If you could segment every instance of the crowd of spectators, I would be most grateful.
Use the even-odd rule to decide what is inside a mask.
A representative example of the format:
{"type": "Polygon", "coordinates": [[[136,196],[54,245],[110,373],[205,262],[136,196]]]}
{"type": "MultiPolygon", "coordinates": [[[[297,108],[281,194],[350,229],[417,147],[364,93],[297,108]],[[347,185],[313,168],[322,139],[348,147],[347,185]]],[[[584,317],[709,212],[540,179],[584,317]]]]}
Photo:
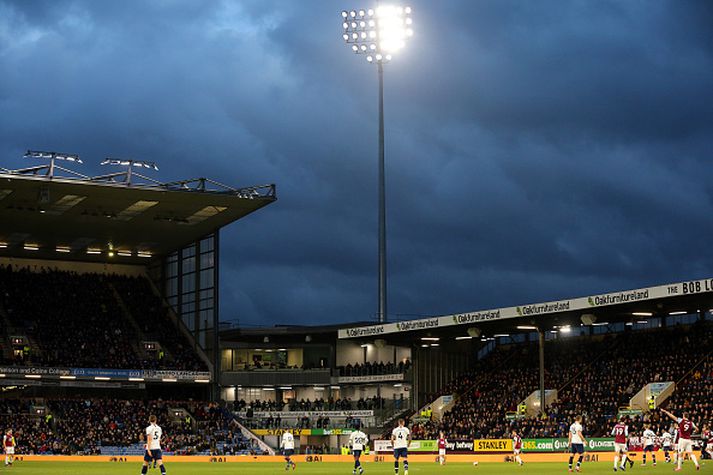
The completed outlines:
{"type": "Polygon", "coordinates": [[[348,364],[345,366],[339,366],[338,369],[341,376],[366,376],[379,375],[402,374],[408,371],[411,367],[411,363],[410,359],[406,359],[397,363],[390,362],[386,363],[382,362],[367,362],[363,364],[348,364]]]}
{"type": "Polygon", "coordinates": [[[338,399],[330,398],[326,399],[320,398],[314,400],[306,399],[292,399],[287,402],[282,401],[256,400],[249,402],[242,400],[235,401],[234,405],[235,411],[244,411],[248,410],[264,412],[309,411],[341,411],[364,410],[373,410],[385,406],[386,399],[375,396],[370,398],[361,398],[355,401],[350,398],[338,399]]]}
{"type": "Polygon", "coordinates": [[[165,453],[190,454],[206,453],[224,455],[248,452],[258,450],[234,425],[231,413],[221,406],[210,403],[190,401],[147,401],[104,399],[54,399],[44,400],[16,399],[0,401],[0,425],[5,429],[12,429],[18,445],[17,452],[23,454],[85,455],[100,454],[109,447],[127,447],[144,443],[144,432],[150,414],[156,415],[164,431],[164,436],[161,442],[165,453]],[[188,411],[188,418],[178,417],[169,411],[180,409],[188,411]]]}
{"type": "MultiPolygon", "coordinates": [[[[700,323],[690,327],[678,327],[647,332],[631,331],[604,337],[567,339],[546,344],[546,389],[558,389],[558,402],[548,407],[546,417],[514,417],[520,403],[537,389],[539,384],[537,344],[529,344],[496,350],[472,370],[448,388],[457,398],[455,405],[440,421],[429,421],[413,424],[414,438],[434,438],[441,429],[452,439],[494,438],[507,437],[512,428],[517,428],[521,436],[531,438],[567,437],[568,429],[575,415],[583,415],[586,434],[594,437],[608,435],[621,407],[628,405],[631,398],[648,383],[660,381],[679,381],[711,351],[713,339],[710,325],[700,323]]],[[[697,422],[709,421],[713,412],[710,397],[713,381],[713,363],[709,361],[700,365],[687,377],[669,402],[669,408],[678,411],[689,410],[697,422]]],[[[642,418],[634,418],[633,430],[640,430],[643,423],[650,423],[659,429],[669,429],[670,422],[655,412],[642,418]]]]}
{"type": "MultiPolygon", "coordinates": [[[[206,366],[188,344],[188,340],[169,319],[166,309],[145,278],[95,274],[81,274],[44,268],[34,271],[26,269],[14,269],[10,266],[0,266],[0,316],[13,330],[13,335],[6,335],[5,342],[12,336],[20,336],[26,339],[20,351],[14,352],[12,347],[1,348],[4,363],[37,366],[61,366],[94,368],[206,370],[206,366]],[[154,354],[145,353],[141,344],[142,338],[160,342],[163,350],[154,354]],[[121,305],[131,314],[136,324],[132,324],[121,305]],[[140,325],[145,333],[142,337],[135,326],[140,325]]],[[[2,328],[6,334],[10,329],[2,328]]]]}

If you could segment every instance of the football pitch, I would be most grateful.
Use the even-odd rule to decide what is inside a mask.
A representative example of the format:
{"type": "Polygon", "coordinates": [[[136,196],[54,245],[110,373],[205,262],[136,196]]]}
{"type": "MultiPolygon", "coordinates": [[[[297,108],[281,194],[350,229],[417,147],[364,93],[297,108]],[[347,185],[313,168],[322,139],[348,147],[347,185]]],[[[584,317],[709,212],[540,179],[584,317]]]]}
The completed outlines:
{"type": "MultiPolygon", "coordinates": [[[[474,466],[470,464],[456,463],[443,466],[422,463],[410,465],[409,475],[430,475],[471,474],[540,474],[567,473],[567,464],[549,463],[532,463],[519,467],[512,463],[485,463],[474,466]]],[[[90,475],[105,474],[116,475],[123,474],[140,475],[141,463],[117,463],[101,462],[97,463],[45,462],[18,462],[10,468],[4,468],[2,472],[29,475],[90,475]]],[[[284,464],[262,463],[176,463],[167,465],[167,475],[199,475],[228,474],[250,475],[285,474],[284,464]]],[[[343,463],[299,463],[296,470],[289,473],[297,474],[335,475],[352,473],[352,465],[343,463]]],[[[655,467],[637,465],[623,473],[650,474],[674,473],[672,464],[660,464],[655,467]]],[[[582,474],[613,474],[612,464],[603,462],[591,462],[582,466],[582,474]]],[[[365,475],[393,475],[393,466],[387,463],[365,464],[365,475]]],[[[691,462],[685,463],[681,473],[713,473],[713,462],[709,461],[702,468],[700,472],[696,472],[695,468],[691,462]]],[[[148,475],[160,475],[159,469],[150,469],[148,475]]]]}

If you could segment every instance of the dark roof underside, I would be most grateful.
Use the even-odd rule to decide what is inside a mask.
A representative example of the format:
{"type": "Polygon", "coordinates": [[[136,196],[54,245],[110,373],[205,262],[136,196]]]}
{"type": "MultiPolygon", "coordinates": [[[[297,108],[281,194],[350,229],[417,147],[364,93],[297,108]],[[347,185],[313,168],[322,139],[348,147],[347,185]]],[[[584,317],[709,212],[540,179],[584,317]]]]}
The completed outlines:
{"type": "Polygon", "coordinates": [[[137,254],[156,256],[166,255],[207,235],[275,201],[274,192],[267,196],[247,196],[238,194],[191,190],[169,190],[158,187],[100,183],[76,180],[0,174],[0,256],[39,258],[59,258],[63,260],[106,261],[110,251],[115,251],[112,260],[128,262],[143,259],[137,254]]]}

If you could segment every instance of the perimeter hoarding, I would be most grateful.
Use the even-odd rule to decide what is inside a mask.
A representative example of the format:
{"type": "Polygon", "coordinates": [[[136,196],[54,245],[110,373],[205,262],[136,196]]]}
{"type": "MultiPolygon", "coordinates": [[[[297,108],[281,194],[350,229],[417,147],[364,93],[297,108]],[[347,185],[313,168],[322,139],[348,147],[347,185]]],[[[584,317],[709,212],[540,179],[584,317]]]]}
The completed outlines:
{"type": "MultiPolygon", "coordinates": [[[[569,450],[568,439],[560,438],[548,439],[523,439],[523,452],[561,452],[569,450]]],[[[591,438],[587,440],[588,444],[585,450],[591,452],[600,452],[613,451],[614,447],[614,439],[604,438],[591,438]]]]}
{"type": "Polygon", "coordinates": [[[631,303],[652,301],[658,299],[713,292],[713,279],[709,278],[638,289],[549,302],[442,316],[401,322],[341,329],[338,333],[339,339],[374,337],[382,335],[479,323],[490,321],[539,316],[571,311],[585,311],[608,306],[631,303]]]}
{"type": "MultiPolygon", "coordinates": [[[[481,439],[477,440],[466,440],[448,441],[446,450],[450,453],[473,453],[477,454],[498,453],[509,453],[513,451],[513,441],[509,439],[481,439]]],[[[568,439],[560,438],[544,438],[540,439],[523,439],[523,452],[536,453],[559,453],[569,451],[568,439]]],[[[606,438],[590,438],[585,450],[589,452],[608,452],[613,451],[614,439],[606,438]]],[[[414,440],[409,447],[409,452],[421,453],[426,452],[435,454],[438,450],[437,440],[414,440]]],[[[373,445],[376,453],[388,453],[393,451],[390,440],[376,440],[373,445]]]]}

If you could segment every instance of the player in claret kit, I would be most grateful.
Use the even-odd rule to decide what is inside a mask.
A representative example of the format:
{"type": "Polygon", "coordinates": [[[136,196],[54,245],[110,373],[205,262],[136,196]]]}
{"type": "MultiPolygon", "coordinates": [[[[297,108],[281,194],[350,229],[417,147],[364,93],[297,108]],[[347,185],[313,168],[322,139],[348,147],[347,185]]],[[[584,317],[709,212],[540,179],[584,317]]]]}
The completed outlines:
{"type": "Polygon", "coordinates": [[[655,445],[656,434],[651,429],[650,424],[647,424],[643,433],[643,449],[642,466],[645,466],[646,464],[647,453],[651,453],[652,462],[653,466],[656,466],[656,456],[654,451],[655,445]]]}
{"type": "Polygon", "coordinates": [[[447,441],[444,432],[440,430],[438,441],[437,440],[438,446],[438,463],[441,465],[445,465],[446,461],[446,455],[447,441]]]}
{"type": "Polygon", "coordinates": [[[357,474],[357,469],[360,475],[364,473],[364,471],[361,465],[360,458],[365,446],[368,442],[368,436],[360,430],[359,426],[357,426],[356,430],[350,435],[349,442],[352,452],[354,459],[354,465],[353,474],[357,474]]]}
{"type": "Polygon", "coordinates": [[[619,422],[614,427],[611,432],[615,439],[614,444],[615,457],[614,458],[614,471],[620,470],[625,471],[628,454],[628,426],[626,417],[622,417],[619,422]],[[619,460],[621,460],[621,464],[619,466],[619,460]]]}
{"type": "Polygon", "coordinates": [[[572,472],[573,463],[575,455],[578,455],[578,459],[575,470],[580,473],[581,469],[581,465],[584,457],[584,448],[587,443],[582,432],[583,429],[581,424],[582,420],[582,416],[576,416],[574,423],[570,426],[569,433],[568,444],[570,448],[569,468],[569,472],[572,472]]]}
{"type": "Polygon", "coordinates": [[[713,459],[713,433],[708,425],[704,425],[701,433],[702,441],[704,441],[705,445],[702,449],[707,454],[713,459]]]}
{"type": "Polygon", "coordinates": [[[296,464],[291,458],[294,453],[294,436],[288,428],[283,434],[282,438],[282,442],[283,456],[286,462],[285,470],[289,470],[290,466],[294,471],[296,468],[296,464]]]}
{"type": "Polygon", "coordinates": [[[673,437],[670,431],[664,430],[660,438],[662,445],[662,449],[664,453],[666,463],[670,463],[671,461],[670,453],[672,448],[672,443],[673,437]]]}
{"type": "Polygon", "coordinates": [[[517,430],[513,429],[511,434],[513,442],[513,450],[515,460],[521,467],[524,463],[521,457],[522,445],[522,438],[518,435],[517,430]]]}
{"type": "Polygon", "coordinates": [[[405,427],[405,422],[403,419],[399,419],[397,427],[392,430],[391,440],[394,451],[394,473],[398,475],[399,469],[399,459],[403,458],[404,475],[408,475],[408,450],[411,440],[411,435],[409,429],[405,427]]]}
{"type": "Polygon", "coordinates": [[[5,453],[5,466],[11,466],[14,460],[15,451],[16,443],[13,433],[12,429],[7,429],[6,433],[3,438],[3,446],[5,453]]]}
{"type": "Polygon", "coordinates": [[[700,470],[700,466],[696,457],[693,451],[692,435],[694,430],[698,430],[693,422],[689,420],[687,412],[684,412],[681,418],[677,417],[670,412],[663,409],[660,409],[663,413],[673,420],[677,422],[679,435],[678,436],[678,446],[677,450],[678,454],[676,471],[680,471],[683,460],[684,453],[687,453],[696,466],[696,470],[700,470]]]}
{"type": "Polygon", "coordinates": [[[158,464],[162,475],[166,475],[166,470],[162,458],[162,452],[160,443],[162,435],[162,431],[161,427],[157,425],[157,418],[154,414],[149,417],[150,425],[145,429],[146,439],[146,447],[141,474],[146,475],[151,462],[158,464]]]}

